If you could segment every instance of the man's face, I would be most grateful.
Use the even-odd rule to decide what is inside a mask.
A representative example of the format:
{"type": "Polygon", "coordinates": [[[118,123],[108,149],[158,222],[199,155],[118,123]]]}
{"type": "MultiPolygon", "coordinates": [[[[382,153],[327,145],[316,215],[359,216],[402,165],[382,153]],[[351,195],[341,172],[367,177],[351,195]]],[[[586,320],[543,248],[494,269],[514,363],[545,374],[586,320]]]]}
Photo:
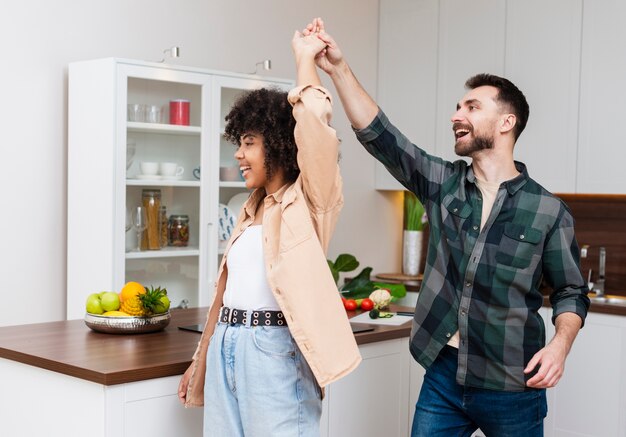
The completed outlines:
{"type": "Polygon", "coordinates": [[[499,119],[502,114],[498,105],[495,100],[499,90],[491,86],[482,86],[471,90],[465,95],[457,105],[457,110],[451,118],[455,139],[455,153],[460,156],[472,157],[478,151],[493,148],[499,119]]]}

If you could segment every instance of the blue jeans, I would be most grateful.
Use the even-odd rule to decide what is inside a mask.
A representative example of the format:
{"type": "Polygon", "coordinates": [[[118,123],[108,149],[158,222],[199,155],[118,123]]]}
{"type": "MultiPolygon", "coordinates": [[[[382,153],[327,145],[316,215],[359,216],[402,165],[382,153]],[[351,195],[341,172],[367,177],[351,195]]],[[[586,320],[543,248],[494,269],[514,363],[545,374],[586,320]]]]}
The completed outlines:
{"type": "Polygon", "coordinates": [[[204,436],[287,437],[319,436],[319,424],[322,406],[320,389],[308,365],[300,352],[287,327],[268,326],[250,327],[218,323],[209,345],[204,393],[204,436]]]}
{"type": "Polygon", "coordinates": [[[479,428],[486,436],[503,437],[543,437],[543,420],[547,413],[546,390],[530,390],[519,392],[510,392],[464,387],[456,383],[456,377],[458,353],[456,349],[446,346],[432,365],[426,372],[414,415],[411,437],[436,437],[469,436],[479,428]]]}

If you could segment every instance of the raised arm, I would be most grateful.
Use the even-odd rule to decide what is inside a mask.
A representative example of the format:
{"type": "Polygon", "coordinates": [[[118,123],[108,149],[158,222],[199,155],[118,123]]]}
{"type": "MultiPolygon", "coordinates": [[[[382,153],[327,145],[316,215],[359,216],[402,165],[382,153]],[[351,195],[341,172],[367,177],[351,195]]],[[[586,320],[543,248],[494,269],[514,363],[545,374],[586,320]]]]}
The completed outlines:
{"type": "Polygon", "coordinates": [[[315,59],[316,55],[324,49],[325,43],[314,35],[309,32],[305,35],[296,31],[292,39],[292,47],[296,64],[296,81],[297,86],[305,86],[309,85],[316,86],[320,86],[321,82],[316,68],[315,59]]]}
{"type": "Polygon", "coordinates": [[[378,112],[378,107],[376,103],[369,95],[358,81],[345,59],[337,43],[325,30],[324,23],[321,18],[316,18],[302,31],[304,35],[316,35],[327,47],[316,56],[317,66],[327,73],[333,82],[350,122],[354,128],[361,129],[367,127],[373,120],[378,112]]]}

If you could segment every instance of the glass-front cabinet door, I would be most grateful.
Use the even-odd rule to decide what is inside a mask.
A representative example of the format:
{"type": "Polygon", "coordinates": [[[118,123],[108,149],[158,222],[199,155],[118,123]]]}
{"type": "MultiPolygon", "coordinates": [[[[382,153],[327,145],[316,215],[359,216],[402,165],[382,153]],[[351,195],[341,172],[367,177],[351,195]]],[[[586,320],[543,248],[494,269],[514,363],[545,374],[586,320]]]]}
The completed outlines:
{"type": "Polygon", "coordinates": [[[247,90],[267,86],[289,89],[294,82],[184,67],[110,58],[69,64],[68,163],[68,279],[67,318],[83,318],[85,298],[91,293],[103,291],[119,291],[128,280],[166,288],[173,306],[206,306],[210,304],[219,260],[242,204],[249,195],[234,158],[235,146],[223,140],[224,118],[236,98],[247,90]]]}
{"type": "Polygon", "coordinates": [[[117,149],[119,171],[124,174],[116,198],[117,207],[124,215],[118,214],[119,228],[125,231],[116,233],[118,262],[116,284],[134,281],[144,284],[165,287],[174,306],[181,305],[197,306],[202,303],[200,290],[208,290],[208,282],[214,274],[210,260],[216,257],[215,248],[210,243],[211,205],[215,202],[208,184],[202,184],[202,166],[205,176],[211,177],[211,163],[216,162],[218,154],[209,145],[210,123],[211,77],[205,74],[129,65],[120,65],[117,72],[118,82],[122,90],[117,100],[119,105],[117,149]],[[142,208],[147,220],[146,229],[137,224],[138,208],[142,208]]]}

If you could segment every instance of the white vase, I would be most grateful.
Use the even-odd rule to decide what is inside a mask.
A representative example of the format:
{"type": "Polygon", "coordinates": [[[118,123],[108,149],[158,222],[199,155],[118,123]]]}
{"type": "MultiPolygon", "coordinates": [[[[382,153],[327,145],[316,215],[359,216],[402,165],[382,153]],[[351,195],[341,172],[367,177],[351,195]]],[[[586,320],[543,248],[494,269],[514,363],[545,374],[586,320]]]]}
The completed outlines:
{"type": "Polygon", "coordinates": [[[410,276],[414,276],[418,275],[422,254],[422,249],[423,231],[416,231],[404,230],[403,237],[403,259],[402,274],[410,276]]]}

